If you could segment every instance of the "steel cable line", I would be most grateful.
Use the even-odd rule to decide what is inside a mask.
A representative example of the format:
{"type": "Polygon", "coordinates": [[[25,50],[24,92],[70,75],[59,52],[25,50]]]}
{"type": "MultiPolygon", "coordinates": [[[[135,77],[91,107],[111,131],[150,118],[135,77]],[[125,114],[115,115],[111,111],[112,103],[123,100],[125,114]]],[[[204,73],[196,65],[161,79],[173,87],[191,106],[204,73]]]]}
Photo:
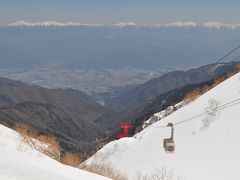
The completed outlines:
{"type": "Polygon", "coordinates": [[[206,110],[205,112],[198,114],[194,116],[181,121],[176,123],[173,123],[174,126],[190,121],[198,118],[211,112],[213,112],[217,110],[220,110],[228,108],[228,107],[237,102],[240,101],[240,98],[234,100],[219,106],[217,106],[217,107],[210,110],[206,110]]]}
{"type": "Polygon", "coordinates": [[[236,61],[240,60],[240,55],[238,56],[231,61],[236,61]]]}
{"type": "MultiPolygon", "coordinates": [[[[234,103],[236,103],[240,101],[240,98],[234,100],[219,106],[217,106],[217,107],[210,110],[207,110],[199,114],[193,116],[189,118],[187,118],[179,122],[175,123],[173,123],[173,126],[175,126],[189,121],[194,120],[202,116],[217,110],[220,110],[225,109],[232,105],[234,105],[234,103]]],[[[169,127],[165,125],[163,126],[151,126],[148,128],[160,128],[169,127]]]]}
{"type": "MultiPolygon", "coordinates": [[[[232,54],[234,52],[240,48],[240,44],[237,46],[225,55],[215,62],[218,63],[223,60],[228,56],[232,54]]],[[[192,117],[185,120],[184,121],[184,122],[190,120],[194,118],[194,119],[199,117],[200,116],[204,115],[210,112],[208,111],[207,111],[192,117]]],[[[240,59],[240,55],[238,56],[237,57],[232,60],[234,61],[238,60],[240,59]]],[[[221,107],[229,104],[227,103],[225,104],[224,104],[221,106],[217,107],[217,109],[221,108],[221,107]]],[[[167,126],[159,126],[159,128],[165,127],[169,127],[167,126]]],[[[179,123],[172,124],[175,125],[179,124],[182,122],[177,122],[179,123]]],[[[234,103],[235,101],[231,102],[228,103],[234,103]]],[[[152,128],[156,127],[157,128],[156,126],[152,126],[152,128]]],[[[240,99],[240,98],[238,99],[236,100],[239,101],[240,99]]]]}
{"type": "MultiPolygon", "coordinates": [[[[193,116],[189,118],[187,118],[179,122],[175,123],[173,123],[173,125],[174,127],[180,124],[182,124],[196,119],[202,116],[214,111],[219,110],[225,109],[233,105],[235,105],[235,103],[240,102],[240,98],[236,98],[238,99],[233,100],[222,105],[218,106],[217,107],[210,110],[207,110],[199,114],[193,116]]],[[[164,128],[169,128],[169,126],[165,125],[161,126],[151,126],[146,128],[155,128],[159,129],[164,128]]],[[[146,132],[142,132],[139,138],[142,139],[143,135],[149,131],[144,131],[146,132]]],[[[135,138],[137,138],[136,135],[135,138]]]]}
{"type": "MultiPolygon", "coordinates": [[[[198,118],[202,116],[207,114],[207,113],[211,112],[211,110],[209,111],[209,110],[202,113],[196,115],[192,117],[186,119],[182,121],[175,123],[173,123],[173,127],[174,126],[190,121],[198,118]]],[[[219,63],[220,62],[233,53],[240,48],[240,44],[237,46],[225,55],[216,61],[215,63],[219,63]]],[[[225,109],[224,107],[236,102],[240,101],[240,98],[237,99],[222,105],[213,109],[212,111],[221,109],[225,109]]],[[[151,126],[148,128],[164,128],[169,126],[164,125],[166,126],[151,126]]],[[[240,58],[240,56],[237,56],[237,57],[232,60],[234,61],[239,60],[240,58]]],[[[141,135],[141,137],[146,133],[146,132],[141,135]]]]}
{"type": "Polygon", "coordinates": [[[216,61],[216,63],[218,63],[225,59],[227,57],[240,48],[240,43],[238,46],[233,49],[225,55],[216,61]]]}

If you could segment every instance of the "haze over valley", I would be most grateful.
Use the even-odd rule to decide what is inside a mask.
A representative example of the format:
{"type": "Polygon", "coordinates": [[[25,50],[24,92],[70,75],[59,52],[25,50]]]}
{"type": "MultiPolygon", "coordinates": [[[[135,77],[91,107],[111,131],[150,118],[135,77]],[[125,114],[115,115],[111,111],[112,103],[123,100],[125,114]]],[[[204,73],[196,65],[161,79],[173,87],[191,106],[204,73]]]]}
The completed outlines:
{"type": "MultiPolygon", "coordinates": [[[[26,83],[40,85],[49,88],[71,88],[80,90],[90,95],[99,102],[103,104],[107,101],[109,97],[114,97],[151,79],[156,78],[165,73],[175,70],[182,70],[203,65],[207,63],[213,63],[240,39],[240,28],[237,24],[235,25],[219,23],[207,23],[202,26],[195,23],[187,23],[181,22],[155,26],[143,26],[134,24],[124,23],[113,26],[95,26],[74,24],[66,25],[52,21],[43,23],[28,23],[23,21],[0,27],[0,56],[1,60],[0,67],[0,76],[16,80],[20,80],[26,83]]],[[[230,55],[226,61],[235,60],[230,55]]]]}

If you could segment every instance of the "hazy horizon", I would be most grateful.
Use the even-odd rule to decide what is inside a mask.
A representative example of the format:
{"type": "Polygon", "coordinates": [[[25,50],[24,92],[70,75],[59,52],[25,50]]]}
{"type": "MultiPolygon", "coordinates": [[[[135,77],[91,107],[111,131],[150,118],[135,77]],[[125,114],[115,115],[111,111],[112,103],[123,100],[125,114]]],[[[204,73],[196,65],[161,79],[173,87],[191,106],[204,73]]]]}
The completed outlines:
{"type": "MultiPolygon", "coordinates": [[[[0,45],[1,59],[0,68],[15,67],[32,67],[46,65],[52,62],[61,62],[62,67],[75,68],[119,68],[130,67],[143,69],[160,68],[161,70],[179,68],[186,68],[214,62],[240,43],[239,28],[197,28],[176,28],[172,27],[162,28],[144,28],[139,27],[133,28],[124,28],[92,27],[87,27],[81,28],[82,27],[59,28],[0,28],[0,35],[1,41],[0,45]]],[[[230,57],[227,61],[233,60],[230,57]]]]}
{"type": "Polygon", "coordinates": [[[4,25],[21,20],[30,21],[44,21],[48,20],[63,21],[71,21],[85,23],[113,24],[121,22],[134,22],[138,24],[150,25],[155,24],[162,24],[180,21],[193,21],[199,23],[210,21],[220,21],[224,23],[234,24],[239,22],[240,13],[239,8],[240,2],[235,0],[192,1],[188,0],[179,1],[175,0],[171,1],[155,0],[144,1],[142,0],[123,0],[119,1],[105,0],[100,1],[94,0],[87,1],[59,0],[53,0],[49,1],[45,0],[40,1],[32,0],[10,0],[8,1],[1,1],[0,12],[1,12],[0,21],[0,25],[4,25]]]}

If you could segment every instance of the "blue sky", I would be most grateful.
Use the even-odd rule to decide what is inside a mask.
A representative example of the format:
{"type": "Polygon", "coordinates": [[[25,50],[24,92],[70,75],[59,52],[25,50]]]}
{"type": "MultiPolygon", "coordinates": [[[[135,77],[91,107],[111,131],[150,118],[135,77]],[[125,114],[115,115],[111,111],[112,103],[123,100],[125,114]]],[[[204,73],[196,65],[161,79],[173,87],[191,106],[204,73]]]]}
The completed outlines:
{"type": "Polygon", "coordinates": [[[47,20],[66,21],[75,21],[89,23],[94,23],[111,24],[121,22],[132,21],[141,24],[149,24],[166,23],[178,21],[194,21],[198,23],[202,23],[208,21],[221,21],[227,23],[239,23],[240,11],[240,0],[159,0],[83,0],[8,0],[0,0],[0,24],[6,24],[20,20],[33,21],[43,21],[47,20]]]}

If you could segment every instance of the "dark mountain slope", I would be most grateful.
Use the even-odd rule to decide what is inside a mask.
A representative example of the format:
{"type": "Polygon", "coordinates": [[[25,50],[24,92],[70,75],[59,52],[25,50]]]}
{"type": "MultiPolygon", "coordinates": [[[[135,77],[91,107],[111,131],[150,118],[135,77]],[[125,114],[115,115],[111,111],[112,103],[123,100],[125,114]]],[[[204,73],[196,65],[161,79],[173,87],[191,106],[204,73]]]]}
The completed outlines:
{"type": "Polygon", "coordinates": [[[11,104],[12,102],[17,103],[23,102],[27,102],[50,103],[55,104],[73,113],[77,113],[77,115],[81,115],[82,118],[88,119],[88,121],[93,121],[97,119],[104,114],[111,112],[112,111],[97,103],[90,97],[79,91],[74,90],[70,89],[48,89],[37,86],[29,86],[17,81],[14,81],[1,78],[0,81],[0,95],[2,95],[1,101],[0,100],[0,107],[4,105],[1,102],[3,99],[5,103],[9,102],[11,104]]]}
{"type": "Polygon", "coordinates": [[[10,127],[13,127],[17,124],[23,124],[31,127],[43,134],[53,135],[57,137],[65,148],[83,152],[87,150],[90,150],[95,147],[96,139],[100,139],[105,137],[105,131],[110,129],[112,124],[104,122],[114,122],[113,120],[115,115],[114,111],[97,103],[90,97],[81,92],[70,89],[48,89],[37,86],[30,86],[17,81],[0,78],[0,123],[4,124],[10,127]],[[102,118],[102,121],[98,120],[102,118]]]}
{"type": "Polygon", "coordinates": [[[178,71],[170,72],[158,78],[153,79],[137,87],[122,94],[117,97],[106,103],[106,105],[113,108],[118,111],[123,112],[133,112],[136,108],[152,101],[158,96],[162,94],[184,86],[190,84],[195,84],[207,81],[212,79],[236,68],[236,62],[232,62],[228,63],[220,63],[207,65],[199,68],[192,69],[185,71],[178,71]]]}

